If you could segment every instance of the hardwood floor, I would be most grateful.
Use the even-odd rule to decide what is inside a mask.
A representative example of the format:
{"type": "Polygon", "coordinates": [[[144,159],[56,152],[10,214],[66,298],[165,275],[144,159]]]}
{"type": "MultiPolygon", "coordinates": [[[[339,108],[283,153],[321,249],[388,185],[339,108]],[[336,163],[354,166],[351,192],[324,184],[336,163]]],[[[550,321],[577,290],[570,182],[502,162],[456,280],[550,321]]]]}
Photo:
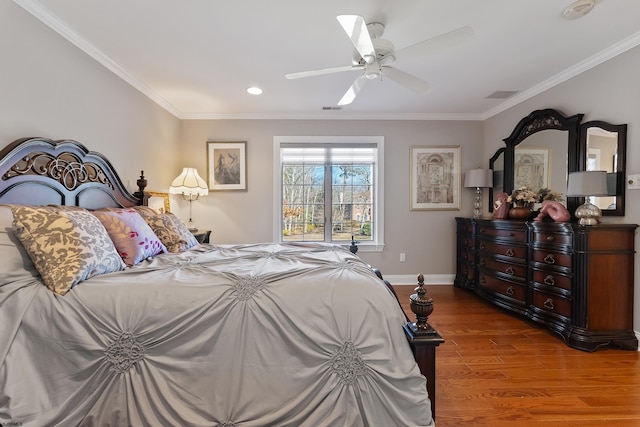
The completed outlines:
{"type": "MultiPolygon", "coordinates": [[[[518,426],[543,427],[640,426],[640,352],[620,350],[601,350],[589,353],[567,347],[561,340],[544,329],[487,303],[471,292],[449,286],[427,286],[427,293],[434,299],[434,311],[428,320],[446,340],[437,350],[436,366],[437,427],[514,427],[518,426]]],[[[415,320],[409,308],[409,298],[415,286],[395,286],[399,299],[411,319],[415,320]]]]}

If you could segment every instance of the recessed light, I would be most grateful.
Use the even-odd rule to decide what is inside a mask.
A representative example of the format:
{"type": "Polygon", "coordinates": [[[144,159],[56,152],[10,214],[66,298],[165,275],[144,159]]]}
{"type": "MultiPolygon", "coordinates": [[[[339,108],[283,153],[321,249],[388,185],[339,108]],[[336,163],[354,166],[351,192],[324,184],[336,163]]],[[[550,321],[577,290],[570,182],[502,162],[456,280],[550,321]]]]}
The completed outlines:
{"type": "Polygon", "coordinates": [[[247,92],[250,94],[255,95],[259,95],[263,93],[262,89],[254,86],[255,87],[251,87],[247,88],[247,92]]]}

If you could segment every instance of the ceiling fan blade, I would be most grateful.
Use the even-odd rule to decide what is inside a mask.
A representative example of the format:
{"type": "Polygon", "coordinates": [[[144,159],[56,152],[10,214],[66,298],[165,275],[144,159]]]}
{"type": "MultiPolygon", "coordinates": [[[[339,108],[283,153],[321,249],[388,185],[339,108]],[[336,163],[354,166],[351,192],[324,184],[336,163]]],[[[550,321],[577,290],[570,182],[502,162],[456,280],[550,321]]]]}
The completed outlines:
{"type": "Polygon", "coordinates": [[[362,65],[349,65],[347,66],[343,66],[313,70],[304,71],[285,74],[285,79],[294,79],[322,75],[342,72],[356,70],[361,70],[365,67],[362,65]]]}
{"type": "Polygon", "coordinates": [[[456,46],[471,40],[475,37],[475,33],[471,27],[466,26],[440,35],[406,47],[395,51],[394,55],[397,60],[402,59],[409,56],[418,57],[456,46]]]}
{"type": "Polygon", "coordinates": [[[423,80],[416,77],[410,74],[392,67],[383,66],[381,70],[382,74],[397,83],[419,94],[423,94],[429,91],[431,87],[428,83],[423,80]]]}
{"type": "Polygon", "coordinates": [[[351,86],[346,92],[343,96],[338,103],[339,106],[346,105],[350,104],[356,97],[368,79],[363,72],[354,82],[351,86]]]}
{"type": "Polygon", "coordinates": [[[338,15],[337,19],[351,40],[356,49],[364,60],[368,63],[373,62],[376,57],[375,49],[368,31],[366,22],[362,16],[356,15],[338,15]]]}

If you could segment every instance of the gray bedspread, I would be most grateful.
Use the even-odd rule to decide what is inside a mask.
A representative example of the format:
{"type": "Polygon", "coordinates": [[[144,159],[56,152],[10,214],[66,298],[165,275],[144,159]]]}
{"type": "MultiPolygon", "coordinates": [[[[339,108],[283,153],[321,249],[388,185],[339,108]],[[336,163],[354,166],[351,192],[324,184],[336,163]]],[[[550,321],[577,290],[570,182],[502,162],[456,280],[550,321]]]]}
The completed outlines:
{"type": "Polygon", "coordinates": [[[365,264],[349,252],[335,246],[258,244],[238,246],[203,245],[179,254],[162,255],[122,272],[95,277],[78,285],[65,296],[56,295],[32,277],[6,282],[0,288],[0,425],[42,426],[316,426],[432,426],[430,407],[424,383],[402,330],[404,317],[394,297],[365,264]]]}

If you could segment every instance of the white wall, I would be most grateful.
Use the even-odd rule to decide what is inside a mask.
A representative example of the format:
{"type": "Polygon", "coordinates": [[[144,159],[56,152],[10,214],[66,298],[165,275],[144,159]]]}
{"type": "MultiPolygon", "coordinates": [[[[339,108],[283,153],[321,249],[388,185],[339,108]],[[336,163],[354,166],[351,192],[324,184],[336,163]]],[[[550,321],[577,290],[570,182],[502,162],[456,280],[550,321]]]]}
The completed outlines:
{"type": "MultiPolygon", "coordinates": [[[[568,115],[584,113],[583,121],[601,120],[616,124],[628,123],[627,140],[627,161],[626,166],[627,174],[640,174],[640,84],[637,76],[640,69],[640,47],[637,47],[570,80],[485,121],[484,126],[484,157],[489,158],[498,147],[502,146],[502,139],[508,136],[517,122],[534,110],[546,108],[554,108],[568,115]]],[[[626,190],[626,217],[604,217],[604,222],[640,223],[640,190],[626,190]]],[[[640,332],[640,261],[637,253],[635,259],[635,272],[634,329],[640,332]]],[[[640,234],[636,232],[636,251],[640,250],[640,234]]]]}
{"type": "MultiPolygon", "coordinates": [[[[212,238],[219,243],[242,243],[273,240],[272,230],[274,205],[273,188],[273,137],[289,135],[380,135],[385,137],[385,250],[381,253],[359,253],[362,259],[381,270],[384,275],[453,274],[455,270],[455,216],[470,216],[473,208],[474,190],[461,188],[461,211],[409,211],[409,146],[414,145],[461,145],[461,170],[465,171],[483,165],[480,122],[427,121],[256,120],[187,120],[182,123],[181,144],[181,160],[185,166],[195,166],[202,174],[206,174],[206,140],[247,141],[248,192],[213,192],[193,205],[194,220],[199,228],[213,229],[212,238]],[[400,263],[399,258],[401,252],[406,253],[406,262],[400,263]]],[[[188,214],[186,201],[171,201],[184,217],[188,214]]]]}
{"type": "Polygon", "coordinates": [[[92,59],[11,1],[0,1],[0,148],[19,138],[36,136],[54,139],[74,139],[84,144],[88,149],[101,152],[112,162],[129,190],[135,190],[135,183],[141,170],[145,170],[150,183],[166,182],[176,175],[179,166],[176,157],[180,121],[92,59]]]}

